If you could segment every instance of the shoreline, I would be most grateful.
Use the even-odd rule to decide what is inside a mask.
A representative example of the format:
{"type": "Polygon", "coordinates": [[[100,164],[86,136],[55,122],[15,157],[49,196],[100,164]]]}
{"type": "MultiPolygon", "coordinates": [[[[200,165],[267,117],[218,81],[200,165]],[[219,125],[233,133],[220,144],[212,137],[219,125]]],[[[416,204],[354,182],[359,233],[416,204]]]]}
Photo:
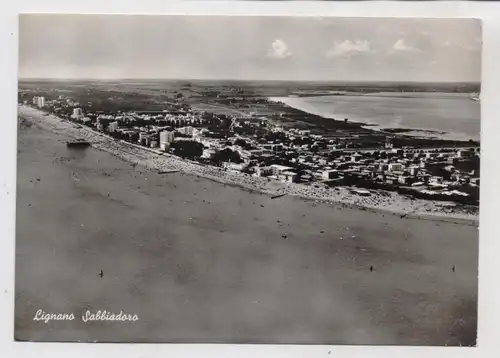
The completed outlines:
{"type": "MultiPolygon", "coordinates": [[[[416,139],[421,138],[425,139],[446,140],[465,142],[471,139],[470,135],[460,132],[446,132],[440,129],[428,128],[407,127],[407,126],[388,125],[372,122],[354,120],[349,123],[358,124],[361,128],[378,132],[384,132],[393,129],[404,131],[404,135],[412,137],[416,139]]],[[[302,105],[297,105],[290,103],[297,99],[304,101],[303,99],[321,97],[357,97],[373,97],[372,94],[347,93],[343,95],[330,94],[294,97],[268,97],[267,100],[274,103],[280,103],[290,108],[327,119],[335,120],[336,116],[333,114],[328,115],[316,110],[308,110],[302,105]]],[[[386,95],[381,97],[394,98],[394,95],[386,95]]],[[[479,138],[471,138],[477,142],[481,139],[479,138]]],[[[417,98],[411,96],[403,97],[404,98],[417,98]]]]}
{"type": "Polygon", "coordinates": [[[361,210],[367,210],[395,215],[400,215],[405,218],[441,221],[477,226],[479,221],[479,215],[462,212],[456,208],[452,209],[449,202],[437,202],[419,199],[410,199],[393,192],[387,192],[373,191],[370,197],[361,197],[350,193],[348,188],[342,187],[331,188],[315,187],[302,184],[287,184],[271,181],[265,178],[256,177],[228,172],[219,168],[201,164],[187,160],[150,148],[143,147],[135,144],[117,140],[84,126],[77,127],[74,123],[25,105],[18,105],[18,116],[30,120],[36,125],[50,131],[62,133],[70,138],[83,138],[92,142],[94,148],[105,151],[127,162],[141,165],[148,169],[158,172],[176,171],[189,175],[193,175],[227,185],[234,186],[269,196],[273,196],[282,194],[292,196],[300,200],[326,203],[361,210]]]}

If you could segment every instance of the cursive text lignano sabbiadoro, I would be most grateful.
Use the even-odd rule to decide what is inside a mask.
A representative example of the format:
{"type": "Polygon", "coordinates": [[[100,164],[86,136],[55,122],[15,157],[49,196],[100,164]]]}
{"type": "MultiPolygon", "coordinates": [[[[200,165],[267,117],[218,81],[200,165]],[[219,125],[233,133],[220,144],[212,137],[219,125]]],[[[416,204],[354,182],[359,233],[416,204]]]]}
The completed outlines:
{"type": "MultiPolygon", "coordinates": [[[[102,321],[129,322],[134,322],[139,320],[137,314],[127,314],[122,311],[122,309],[119,313],[115,313],[104,310],[98,310],[94,312],[87,310],[81,315],[81,319],[83,322],[102,321]]],[[[76,319],[74,313],[56,313],[46,312],[39,308],[36,312],[33,318],[34,321],[40,321],[44,323],[48,323],[51,321],[72,321],[76,319]]]]}

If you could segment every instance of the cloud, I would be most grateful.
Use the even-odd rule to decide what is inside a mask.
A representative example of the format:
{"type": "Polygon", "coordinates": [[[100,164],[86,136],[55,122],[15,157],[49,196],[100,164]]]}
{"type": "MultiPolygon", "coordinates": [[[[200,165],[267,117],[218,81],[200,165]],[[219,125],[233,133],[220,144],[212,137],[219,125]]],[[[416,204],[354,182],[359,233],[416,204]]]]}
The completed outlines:
{"type": "Polygon", "coordinates": [[[393,46],[392,48],[392,52],[420,52],[418,49],[408,44],[407,45],[403,39],[399,39],[401,40],[396,41],[393,46]]]}
{"type": "Polygon", "coordinates": [[[285,42],[279,39],[277,39],[270,45],[272,46],[268,50],[267,56],[270,58],[277,59],[284,59],[291,56],[292,54],[287,45],[285,42]]]}
{"type": "Polygon", "coordinates": [[[354,54],[361,53],[369,52],[371,49],[370,43],[365,40],[357,40],[353,42],[349,40],[346,40],[342,42],[336,42],[333,47],[327,51],[327,57],[332,57],[349,56],[354,54]]]}

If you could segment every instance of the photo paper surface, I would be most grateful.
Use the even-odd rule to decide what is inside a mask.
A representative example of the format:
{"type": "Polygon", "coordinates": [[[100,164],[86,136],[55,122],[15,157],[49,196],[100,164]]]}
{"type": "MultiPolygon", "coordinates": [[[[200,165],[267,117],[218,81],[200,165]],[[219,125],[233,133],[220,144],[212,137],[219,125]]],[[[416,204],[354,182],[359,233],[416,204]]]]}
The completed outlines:
{"type": "Polygon", "coordinates": [[[22,14],[19,19],[18,152],[16,242],[15,339],[19,341],[156,343],[309,344],[472,346],[476,344],[477,317],[480,126],[481,22],[473,19],[371,18],[220,16],[73,15],[22,14]]]}

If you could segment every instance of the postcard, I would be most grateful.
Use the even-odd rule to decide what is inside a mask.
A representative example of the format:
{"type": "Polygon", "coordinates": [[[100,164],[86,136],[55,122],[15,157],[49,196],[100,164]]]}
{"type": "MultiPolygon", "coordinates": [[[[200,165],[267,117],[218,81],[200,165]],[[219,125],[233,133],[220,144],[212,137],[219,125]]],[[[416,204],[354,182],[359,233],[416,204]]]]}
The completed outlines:
{"type": "Polygon", "coordinates": [[[478,260],[481,117],[481,22],[475,19],[302,17],[298,16],[194,16],[22,14],[19,19],[18,141],[15,298],[15,337],[16,341],[87,342],[475,346],[477,331],[478,260]]]}

